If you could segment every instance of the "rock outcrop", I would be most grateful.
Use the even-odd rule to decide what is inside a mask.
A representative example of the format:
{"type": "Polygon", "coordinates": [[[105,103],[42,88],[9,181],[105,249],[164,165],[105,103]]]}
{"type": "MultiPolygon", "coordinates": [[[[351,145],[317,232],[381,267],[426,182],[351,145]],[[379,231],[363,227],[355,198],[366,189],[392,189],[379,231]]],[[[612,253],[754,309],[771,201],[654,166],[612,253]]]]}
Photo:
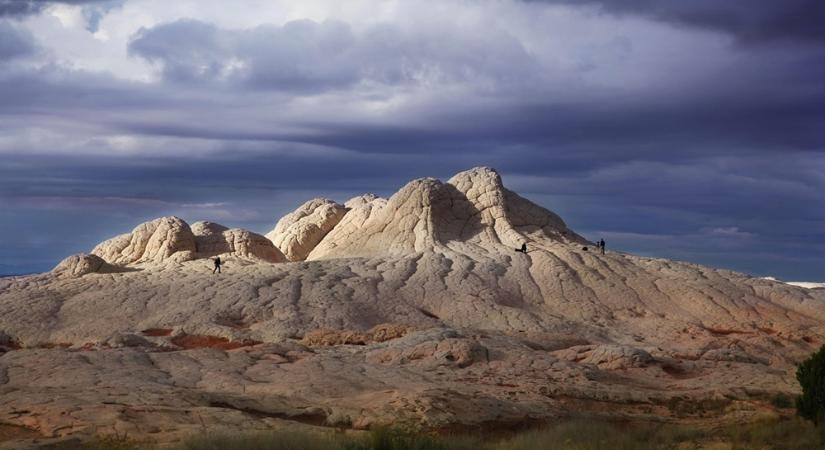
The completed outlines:
{"type": "Polygon", "coordinates": [[[178,218],[157,219],[96,247],[93,255],[76,255],[62,262],[52,273],[0,279],[0,420],[53,436],[81,434],[108,428],[169,442],[207,426],[232,432],[308,423],[357,428],[396,421],[437,429],[553,420],[571,413],[634,420],[742,421],[775,410],[769,399],[799,393],[793,374],[797,364],[825,343],[825,290],[803,288],[700,265],[608,251],[605,255],[581,250],[586,242],[555,214],[504,188],[496,171],[482,167],[456,175],[446,183],[430,178],[414,180],[388,199],[366,195],[348,201],[345,208],[328,201],[310,202],[281,224],[276,238],[297,262],[272,264],[287,259],[265,236],[201,221],[190,226],[178,218]],[[199,258],[223,253],[244,260],[215,275],[199,258]],[[709,402],[722,406],[710,411],[690,406],[709,402]],[[108,272],[106,263],[128,266],[108,272]],[[526,241],[529,253],[513,251],[526,241]]]}
{"type": "Polygon", "coordinates": [[[293,212],[280,219],[273,230],[266,235],[284,254],[291,261],[303,261],[313,249],[339,222],[347,212],[346,207],[328,199],[318,198],[306,202],[293,212]]]}
{"type": "MultiPolygon", "coordinates": [[[[196,238],[197,242],[199,238],[221,235],[225,231],[229,230],[229,228],[225,226],[215,223],[207,221],[200,221],[193,223],[190,227],[192,232],[196,238]]],[[[198,251],[204,251],[203,249],[198,251]]]]}
{"type": "Polygon", "coordinates": [[[93,249],[92,254],[97,255],[107,262],[116,265],[124,265],[138,263],[156,263],[171,259],[178,261],[184,261],[192,259],[196,251],[195,238],[188,224],[179,218],[175,217],[164,217],[138,225],[132,232],[115,237],[100,244],[93,249]]]}
{"type": "Polygon", "coordinates": [[[432,178],[417,179],[409,183],[387,201],[369,197],[350,200],[353,208],[341,222],[321,242],[308,258],[312,260],[358,256],[367,257],[406,254],[449,248],[464,253],[497,253],[508,252],[524,243],[541,239],[567,243],[582,243],[587,242],[568,228],[561,218],[505,189],[497,172],[491,168],[481,167],[457,174],[446,183],[432,178]]]}
{"type": "Polygon", "coordinates": [[[581,346],[576,346],[555,352],[555,355],[561,359],[583,364],[591,364],[603,369],[627,369],[637,367],[644,367],[653,362],[653,358],[647,351],[629,346],[613,345],[585,345],[581,346]]]}
{"type": "Polygon", "coordinates": [[[349,210],[336,226],[315,247],[305,259],[310,260],[315,260],[342,254],[338,249],[339,245],[349,246],[351,241],[364,230],[366,221],[371,218],[373,214],[385,207],[388,200],[371,194],[366,194],[349,200],[344,204],[349,210]]]}
{"type": "Polygon", "coordinates": [[[51,272],[62,276],[75,277],[79,277],[91,273],[95,273],[101,271],[107,264],[103,259],[96,255],[92,254],[81,254],[83,253],[69,256],[60,262],[51,272]]]}
{"type": "Polygon", "coordinates": [[[196,243],[196,256],[200,259],[224,254],[229,256],[256,259],[272,263],[286,262],[286,256],[268,239],[262,235],[238,228],[230,229],[224,226],[209,222],[201,221],[193,224],[192,228],[196,243]]]}

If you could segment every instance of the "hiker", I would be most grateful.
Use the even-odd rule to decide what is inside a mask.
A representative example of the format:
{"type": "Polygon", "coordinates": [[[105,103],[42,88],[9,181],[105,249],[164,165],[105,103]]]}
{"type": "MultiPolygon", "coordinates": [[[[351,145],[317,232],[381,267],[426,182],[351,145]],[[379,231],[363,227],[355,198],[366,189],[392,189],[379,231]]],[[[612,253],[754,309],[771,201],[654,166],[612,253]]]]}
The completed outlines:
{"type": "Polygon", "coordinates": [[[216,257],[214,260],[214,266],[213,273],[218,272],[216,273],[221,273],[221,261],[220,257],[216,257]]]}
{"type": "Polygon", "coordinates": [[[601,251],[601,254],[604,255],[605,253],[605,241],[602,239],[601,238],[598,244],[598,245],[601,251]]]}
{"type": "Polygon", "coordinates": [[[524,253],[525,255],[527,252],[527,248],[526,243],[523,243],[521,247],[520,252],[524,253]]]}

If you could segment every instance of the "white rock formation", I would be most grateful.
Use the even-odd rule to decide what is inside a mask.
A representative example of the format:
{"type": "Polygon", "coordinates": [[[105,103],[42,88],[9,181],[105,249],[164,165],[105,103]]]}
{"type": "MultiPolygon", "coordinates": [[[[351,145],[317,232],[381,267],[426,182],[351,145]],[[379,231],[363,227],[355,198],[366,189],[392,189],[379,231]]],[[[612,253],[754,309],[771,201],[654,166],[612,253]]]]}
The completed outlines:
{"type": "Polygon", "coordinates": [[[240,256],[252,258],[258,258],[268,262],[276,263],[288,261],[286,256],[268,239],[265,236],[238,228],[227,230],[222,233],[228,245],[228,253],[240,256]]]}
{"type": "Polygon", "coordinates": [[[235,256],[245,258],[257,259],[272,263],[284,262],[287,260],[284,254],[268,239],[262,235],[238,228],[232,229],[210,222],[203,221],[192,224],[192,230],[195,236],[196,246],[196,257],[205,258],[220,255],[235,256]]]}
{"type": "Polygon", "coordinates": [[[293,212],[280,219],[273,230],[266,235],[286,256],[291,261],[300,261],[305,259],[316,245],[337,225],[347,212],[346,207],[328,199],[318,198],[306,202],[293,212]]]}
{"type": "Polygon", "coordinates": [[[786,284],[794,286],[801,287],[809,289],[821,289],[825,288],[825,283],[819,282],[811,282],[787,281],[786,284]]]}
{"type": "Polygon", "coordinates": [[[564,222],[556,215],[503,188],[500,177],[493,169],[482,167],[459,173],[446,183],[430,178],[417,179],[409,183],[387,201],[376,199],[354,199],[349,202],[355,206],[344,220],[330,232],[310,255],[309,260],[358,256],[367,257],[407,254],[451,248],[459,252],[473,254],[508,253],[519,246],[539,239],[567,243],[582,243],[586,241],[567,228],[564,222]]]}
{"type": "Polygon", "coordinates": [[[93,254],[81,254],[83,253],[69,256],[60,262],[51,272],[60,275],[72,277],[79,277],[91,273],[99,272],[106,264],[104,260],[98,256],[93,254]]]}
{"type": "Polygon", "coordinates": [[[165,218],[139,226],[133,233],[99,245],[94,254],[112,263],[131,266],[118,273],[99,273],[95,257],[71,257],[50,274],[0,279],[0,420],[56,436],[88,433],[96,429],[114,429],[169,442],[207,426],[229,432],[317,424],[362,428],[395,420],[435,428],[554,419],[571,411],[634,420],[669,418],[697,421],[743,420],[773,410],[769,398],[798,393],[794,366],[825,343],[825,292],[693,264],[608,251],[606,255],[581,250],[585,241],[554,214],[505,189],[494,170],[481,168],[458,174],[446,183],[431,178],[412,181],[388,200],[364,196],[347,202],[351,210],[315,245],[310,223],[320,230],[332,225],[320,219],[341,213],[335,205],[307,207],[304,215],[285,222],[282,242],[291,242],[295,258],[312,249],[306,261],[271,264],[262,236],[201,222],[189,227],[179,219],[165,218]],[[179,254],[195,259],[220,251],[250,259],[213,275],[200,259],[165,265],[179,254]],[[713,411],[678,406],[721,399],[723,407],[713,411]],[[528,254],[513,251],[524,241],[528,254]],[[339,211],[325,216],[320,207],[339,211]]]}
{"type": "Polygon", "coordinates": [[[306,259],[311,260],[322,259],[336,254],[339,243],[346,246],[350,241],[354,235],[361,233],[367,220],[376,212],[382,209],[387,203],[387,199],[375,196],[374,194],[366,194],[349,200],[344,204],[349,210],[336,226],[315,246],[306,259]]]}
{"type": "Polygon", "coordinates": [[[367,193],[359,196],[354,197],[345,202],[344,205],[349,210],[359,207],[363,205],[369,204],[381,198],[376,195],[371,193],[367,193]]]}
{"type": "Polygon", "coordinates": [[[117,265],[124,265],[142,262],[160,262],[174,257],[178,262],[192,259],[196,250],[194,236],[187,223],[176,217],[163,217],[139,225],[130,233],[121,235],[102,243],[95,247],[92,253],[100,257],[109,263],[117,265]]]}
{"type": "Polygon", "coordinates": [[[194,223],[190,226],[191,230],[196,237],[203,237],[215,235],[219,235],[228,230],[229,228],[225,226],[215,223],[207,221],[199,221],[194,223]]]}

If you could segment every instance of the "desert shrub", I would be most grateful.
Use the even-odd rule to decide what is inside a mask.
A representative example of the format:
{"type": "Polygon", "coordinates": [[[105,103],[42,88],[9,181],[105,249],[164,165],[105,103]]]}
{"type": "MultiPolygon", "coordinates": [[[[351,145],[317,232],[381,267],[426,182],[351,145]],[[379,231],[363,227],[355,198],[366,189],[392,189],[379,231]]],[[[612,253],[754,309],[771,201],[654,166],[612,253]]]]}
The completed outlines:
{"type": "MultiPolygon", "coordinates": [[[[391,427],[378,427],[365,434],[322,433],[307,431],[276,431],[250,435],[225,435],[209,434],[192,439],[172,449],[177,450],[461,450],[635,450],[722,448],[737,450],[753,449],[768,450],[820,450],[825,448],[825,428],[816,426],[802,419],[796,418],[790,420],[766,419],[760,422],[717,428],[645,423],[611,423],[598,420],[577,420],[560,422],[546,428],[521,432],[507,437],[482,437],[478,435],[444,436],[391,427]]],[[[87,447],[87,450],[146,450],[150,447],[136,446],[87,447]]]]}
{"type": "Polygon", "coordinates": [[[180,446],[178,450],[349,450],[343,439],[315,433],[280,431],[243,435],[211,434],[191,439],[180,446]]]}
{"type": "Polygon", "coordinates": [[[818,425],[825,422],[825,346],[822,346],[819,351],[800,364],[796,373],[796,377],[802,388],[802,395],[797,398],[796,405],[798,414],[802,417],[812,421],[818,425]]]}
{"type": "Polygon", "coordinates": [[[402,450],[476,450],[482,447],[480,443],[471,438],[464,438],[466,439],[443,437],[414,431],[391,427],[378,427],[370,431],[368,439],[364,442],[367,446],[356,448],[360,450],[402,450]]]}
{"type": "MultiPolygon", "coordinates": [[[[144,450],[148,447],[133,439],[124,434],[113,434],[111,435],[101,435],[96,437],[81,447],[84,450],[144,450]]],[[[65,447],[57,446],[57,450],[62,450],[77,449],[76,444],[68,443],[65,447]]]]}
{"type": "Polygon", "coordinates": [[[664,427],[656,425],[621,426],[615,424],[590,420],[575,420],[561,423],[544,429],[525,432],[491,446],[491,450],[525,450],[536,449],[581,450],[638,450],[663,448],[673,442],[674,437],[670,434],[663,432],[664,427]]]}
{"type": "Polygon", "coordinates": [[[794,401],[790,396],[783,394],[777,394],[771,398],[770,402],[774,407],[782,409],[790,408],[794,406],[794,401]]]}
{"type": "Polygon", "coordinates": [[[479,441],[469,437],[461,438],[441,437],[429,434],[390,427],[377,427],[364,436],[351,436],[340,434],[333,435],[296,431],[280,431],[241,436],[212,434],[191,439],[175,449],[179,450],[332,450],[479,450],[483,448],[479,441]]]}
{"type": "Polygon", "coordinates": [[[730,444],[733,450],[765,449],[778,450],[820,450],[825,448],[825,434],[809,422],[797,418],[790,420],[782,420],[770,419],[749,424],[728,427],[720,433],[721,440],[730,444]]]}

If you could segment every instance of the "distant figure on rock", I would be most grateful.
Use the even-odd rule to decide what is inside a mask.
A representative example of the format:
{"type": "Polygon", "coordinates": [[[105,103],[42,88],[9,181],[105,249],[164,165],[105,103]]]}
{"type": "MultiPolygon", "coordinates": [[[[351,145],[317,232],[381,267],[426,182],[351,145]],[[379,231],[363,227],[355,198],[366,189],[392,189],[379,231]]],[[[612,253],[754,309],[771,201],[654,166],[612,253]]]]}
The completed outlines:
{"type": "Polygon", "coordinates": [[[521,247],[521,248],[515,250],[518,252],[520,252],[526,254],[527,252],[527,248],[526,243],[523,243],[521,247]]]}
{"type": "Polygon", "coordinates": [[[601,238],[598,244],[599,248],[600,248],[601,254],[605,255],[605,241],[602,239],[601,238]]]}
{"type": "Polygon", "coordinates": [[[216,273],[221,273],[221,265],[222,263],[220,257],[216,257],[214,260],[214,266],[213,273],[218,272],[216,273]]]}

